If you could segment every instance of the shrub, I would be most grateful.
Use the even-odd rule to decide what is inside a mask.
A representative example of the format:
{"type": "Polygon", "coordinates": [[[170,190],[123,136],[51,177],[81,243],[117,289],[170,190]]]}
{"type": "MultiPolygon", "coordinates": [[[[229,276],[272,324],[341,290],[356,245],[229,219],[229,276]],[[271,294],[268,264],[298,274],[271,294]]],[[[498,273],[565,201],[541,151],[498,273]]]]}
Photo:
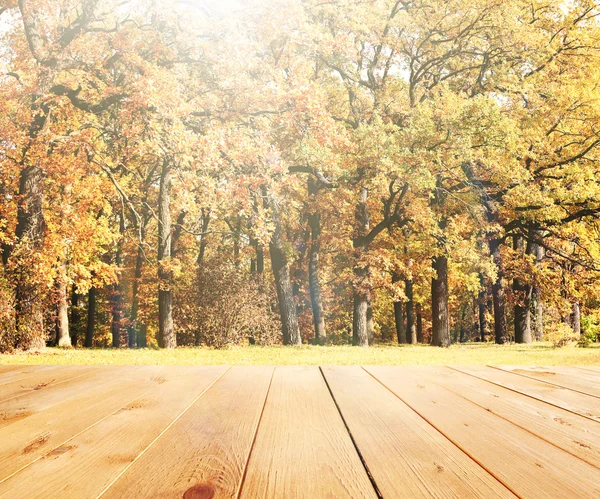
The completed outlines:
{"type": "Polygon", "coordinates": [[[270,345],[280,341],[281,330],[280,323],[275,313],[274,294],[267,284],[248,274],[233,268],[224,270],[208,264],[188,289],[179,294],[178,304],[175,308],[175,319],[178,336],[178,345],[204,345],[217,348],[223,348],[230,345],[254,343],[261,345],[270,345]]]}

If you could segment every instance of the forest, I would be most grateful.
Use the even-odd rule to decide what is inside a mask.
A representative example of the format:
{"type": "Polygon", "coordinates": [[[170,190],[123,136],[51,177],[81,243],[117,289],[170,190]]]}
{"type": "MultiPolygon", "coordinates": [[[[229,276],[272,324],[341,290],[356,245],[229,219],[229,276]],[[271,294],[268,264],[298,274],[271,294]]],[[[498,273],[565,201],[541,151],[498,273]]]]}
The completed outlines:
{"type": "Polygon", "coordinates": [[[594,0],[205,0],[1,0],[0,11],[0,351],[37,349],[47,345],[87,347],[150,347],[256,345],[424,343],[444,347],[459,342],[529,343],[542,340],[558,345],[578,341],[582,346],[599,340],[600,297],[600,8],[594,0]]]}

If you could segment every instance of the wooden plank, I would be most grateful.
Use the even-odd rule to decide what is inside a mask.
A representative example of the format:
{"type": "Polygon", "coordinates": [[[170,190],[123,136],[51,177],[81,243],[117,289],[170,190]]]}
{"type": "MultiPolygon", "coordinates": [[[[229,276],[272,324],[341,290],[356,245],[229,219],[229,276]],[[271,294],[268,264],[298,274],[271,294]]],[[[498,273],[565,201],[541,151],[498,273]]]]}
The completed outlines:
{"type": "Polygon", "coordinates": [[[596,372],[600,373],[600,366],[596,366],[589,365],[585,366],[580,366],[581,368],[595,372],[596,372]]]}
{"type": "Polygon", "coordinates": [[[337,404],[359,450],[382,495],[386,497],[460,498],[479,497],[516,497],[511,492],[468,456],[360,367],[329,367],[322,369],[337,404]]]}
{"type": "Polygon", "coordinates": [[[0,428],[14,423],[42,410],[52,404],[57,403],[68,398],[70,393],[80,393],[78,388],[82,385],[102,383],[103,376],[117,371],[107,367],[98,367],[90,371],[85,372],[85,376],[79,376],[71,374],[65,379],[58,383],[51,383],[38,390],[24,390],[20,393],[0,403],[0,428]]]}
{"type": "Polygon", "coordinates": [[[13,400],[16,405],[4,412],[7,422],[0,430],[0,482],[14,473],[58,447],[74,436],[151,390],[163,381],[161,374],[165,369],[155,366],[136,366],[125,368],[109,368],[90,378],[79,378],[71,384],[67,383],[61,385],[61,390],[30,394],[13,400]]]}
{"type": "Polygon", "coordinates": [[[511,422],[596,467],[600,469],[600,429],[596,422],[548,404],[457,371],[446,368],[441,368],[421,373],[423,383],[436,383],[490,412],[511,422]]]}
{"type": "Polygon", "coordinates": [[[0,387],[29,378],[40,373],[47,373],[53,370],[57,370],[60,366],[9,366],[14,368],[1,374],[0,376],[0,387]]]}
{"type": "Polygon", "coordinates": [[[242,486],[240,497],[255,498],[279,498],[366,497],[373,498],[377,496],[330,394],[318,367],[278,367],[276,368],[242,486]]]}
{"type": "Polygon", "coordinates": [[[0,386],[0,408],[7,402],[24,394],[45,390],[50,390],[63,383],[74,378],[92,375],[96,371],[103,368],[102,366],[88,366],[84,367],[78,366],[60,366],[54,369],[37,371],[21,379],[16,380],[10,383],[0,386]]]}
{"type": "Polygon", "coordinates": [[[525,377],[519,376],[497,369],[481,366],[462,366],[460,367],[452,368],[528,396],[585,417],[600,422],[600,402],[597,398],[561,387],[525,377]]]}
{"type": "Polygon", "coordinates": [[[26,370],[31,367],[36,368],[45,367],[43,366],[35,366],[13,365],[0,365],[0,383],[2,383],[4,378],[8,375],[12,373],[21,371],[26,370]]]}
{"type": "Polygon", "coordinates": [[[155,444],[106,490],[102,497],[177,498],[204,491],[218,497],[236,497],[262,411],[273,372],[273,367],[235,367],[230,370],[161,437],[155,444]]]}
{"type": "Polygon", "coordinates": [[[552,369],[557,369],[562,372],[571,373],[574,375],[577,373],[583,373],[589,376],[593,376],[597,380],[600,376],[600,368],[594,370],[593,366],[553,366],[552,369]]]}
{"type": "Polygon", "coordinates": [[[225,367],[186,367],[169,367],[163,375],[164,382],[157,385],[154,389],[48,453],[43,457],[0,484],[0,497],[95,497],[109,484],[142,452],[164,431],[221,375],[226,371],[225,367]]]}
{"type": "Polygon", "coordinates": [[[595,498],[600,497],[600,470],[457,395],[437,384],[424,380],[428,372],[434,372],[436,368],[406,368],[368,367],[369,371],[417,412],[519,496],[535,498],[560,497],[595,498]]]}
{"type": "Polygon", "coordinates": [[[496,368],[515,374],[538,380],[582,393],[600,398],[600,384],[598,378],[592,374],[587,374],[583,371],[567,367],[533,367],[511,366],[499,366],[496,368]]]}

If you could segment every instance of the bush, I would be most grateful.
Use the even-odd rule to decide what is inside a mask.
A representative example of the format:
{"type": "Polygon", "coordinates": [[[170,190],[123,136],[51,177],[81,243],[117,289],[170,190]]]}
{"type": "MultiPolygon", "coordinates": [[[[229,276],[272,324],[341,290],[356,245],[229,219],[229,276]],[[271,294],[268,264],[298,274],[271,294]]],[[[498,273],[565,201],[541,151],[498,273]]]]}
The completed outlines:
{"type": "Polygon", "coordinates": [[[208,264],[188,289],[179,294],[178,304],[175,308],[178,341],[178,345],[203,345],[218,348],[234,345],[253,343],[261,345],[269,345],[280,342],[281,330],[280,323],[272,308],[274,294],[268,286],[246,272],[241,272],[234,268],[229,269],[217,268],[208,264]]]}
{"type": "Polygon", "coordinates": [[[553,344],[554,347],[562,347],[570,343],[577,341],[579,338],[568,324],[560,322],[553,322],[546,326],[545,333],[545,339],[553,344]]]}
{"type": "Polygon", "coordinates": [[[582,329],[582,333],[578,343],[579,346],[584,347],[590,346],[593,343],[597,342],[600,338],[600,326],[598,323],[598,318],[594,316],[587,315],[582,317],[581,323],[582,329]]]}

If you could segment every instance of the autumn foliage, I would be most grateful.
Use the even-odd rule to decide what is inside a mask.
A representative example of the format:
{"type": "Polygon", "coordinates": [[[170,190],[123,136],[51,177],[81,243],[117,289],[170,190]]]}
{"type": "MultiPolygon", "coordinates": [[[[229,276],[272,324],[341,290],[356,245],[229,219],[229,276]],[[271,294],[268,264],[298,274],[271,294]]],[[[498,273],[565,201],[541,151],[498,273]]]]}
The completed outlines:
{"type": "Polygon", "coordinates": [[[0,350],[40,348],[47,343],[69,346],[146,346],[327,343],[424,342],[439,346],[466,340],[527,343],[546,338],[558,345],[581,336],[592,342],[600,316],[600,294],[596,285],[600,270],[600,10],[595,1],[389,0],[263,0],[194,2],[158,0],[23,0],[0,3],[0,190],[0,350]]]}

